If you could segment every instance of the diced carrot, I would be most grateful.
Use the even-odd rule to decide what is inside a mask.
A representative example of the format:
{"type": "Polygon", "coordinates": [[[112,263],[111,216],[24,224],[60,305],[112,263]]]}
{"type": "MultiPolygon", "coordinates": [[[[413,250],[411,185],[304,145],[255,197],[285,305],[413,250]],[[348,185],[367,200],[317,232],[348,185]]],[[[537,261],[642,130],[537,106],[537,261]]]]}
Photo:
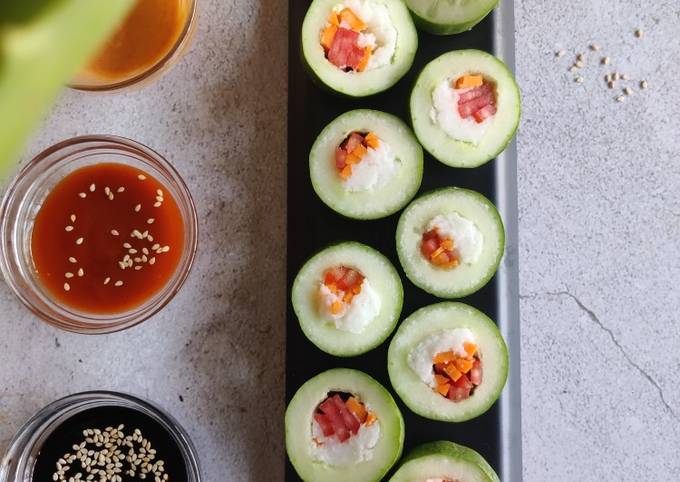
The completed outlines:
{"type": "Polygon", "coordinates": [[[351,153],[349,154],[348,154],[345,161],[347,165],[349,165],[356,164],[360,162],[361,158],[352,153],[351,153]]]}
{"type": "Polygon", "coordinates": [[[448,393],[450,388],[450,384],[448,383],[444,383],[446,384],[438,384],[436,390],[439,393],[443,396],[446,397],[448,393]]]}
{"type": "Polygon", "coordinates": [[[463,358],[459,358],[454,361],[455,366],[458,370],[465,374],[469,372],[471,370],[473,363],[471,360],[467,360],[463,358]]]}
{"type": "Polygon", "coordinates": [[[346,179],[350,177],[352,173],[352,168],[350,164],[349,164],[345,166],[340,173],[340,176],[344,179],[346,179]]]}
{"type": "Polygon", "coordinates": [[[336,284],[334,283],[329,283],[331,284],[326,284],[326,285],[330,292],[335,294],[339,291],[336,284]]]}
{"type": "Polygon", "coordinates": [[[342,311],[343,305],[340,301],[334,301],[331,306],[331,313],[334,314],[338,314],[342,311]]]}
{"type": "Polygon", "coordinates": [[[359,284],[352,287],[352,293],[356,294],[355,295],[360,293],[361,291],[361,284],[359,284]]]}
{"type": "Polygon", "coordinates": [[[446,373],[454,382],[458,380],[462,375],[462,373],[452,364],[448,364],[444,369],[446,373]]]}
{"type": "Polygon", "coordinates": [[[448,239],[444,239],[441,243],[440,246],[446,250],[452,250],[454,247],[454,243],[452,239],[446,238],[448,239]]]}
{"type": "Polygon", "coordinates": [[[464,342],[464,349],[466,352],[470,357],[474,356],[477,350],[477,348],[476,344],[468,342],[464,342]]]}
{"type": "Polygon", "coordinates": [[[366,420],[368,414],[365,406],[354,397],[350,397],[345,403],[349,411],[358,419],[360,423],[364,423],[366,420]]]}
{"type": "Polygon", "coordinates": [[[480,75],[464,75],[456,80],[455,89],[472,88],[481,86],[483,83],[483,77],[480,75]]]}
{"type": "MultiPolygon", "coordinates": [[[[439,246],[430,256],[431,259],[437,258],[440,254],[444,253],[445,249],[441,246],[439,246]]],[[[448,261],[448,258],[447,259],[448,261]]]]}
{"type": "Polygon", "coordinates": [[[377,418],[373,412],[369,412],[368,414],[365,422],[366,426],[370,426],[377,421],[377,418]]]}
{"type": "Polygon", "coordinates": [[[434,369],[435,373],[442,374],[446,374],[445,370],[446,366],[446,364],[444,363],[438,363],[434,365],[434,369]]]}
{"type": "Polygon", "coordinates": [[[442,250],[440,253],[435,256],[433,255],[431,259],[432,263],[437,266],[445,266],[443,267],[450,265],[451,261],[451,260],[447,254],[442,250]]]}
{"type": "Polygon", "coordinates": [[[336,12],[335,11],[331,11],[331,13],[328,18],[328,22],[330,25],[338,27],[340,25],[340,21],[336,12]]]}
{"type": "Polygon", "coordinates": [[[367,28],[367,26],[350,8],[345,8],[340,12],[339,17],[341,21],[345,21],[352,29],[359,32],[367,28]]]}
{"type": "Polygon", "coordinates": [[[321,37],[321,45],[327,50],[331,48],[335,35],[337,32],[338,27],[334,25],[328,25],[323,31],[321,37]]]}
{"type": "Polygon", "coordinates": [[[343,297],[343,301],[348,304],[350,304],[351,303],[354,296],[355,295],[351,292],[347,292],[343,297]]]}
{"type": "Polygon", "coordinates": [[[434,364],[447,363],[455,360],[456,357],[453,351],[448,351],[446,352],[442,352],[435,355],[433,359],[434,364]]]}
{"type": "Polygon", "coordinates": [[[369,62],[372,55],[372,51],[371,47],[368,46],[364,48],[364,53],[358,65],[357,70],[357,71],[361,72],[365,70],[367,67],[369,62]]]}
{"type": "Polygon", "coordinates": [[[372,132],[369,132],[365,137],[365,141],[368,147],[375,149],[377,149],[378,148],[380,144],[380,140],[377,135],[372,132]]]}
{"type": "Polygon", "coordinates": [[[350,154],[348,157],[351,156],[355,156],[359,159],[362,159],[367,153],[367,149],[363,144],[359,144],[350,154]]]}

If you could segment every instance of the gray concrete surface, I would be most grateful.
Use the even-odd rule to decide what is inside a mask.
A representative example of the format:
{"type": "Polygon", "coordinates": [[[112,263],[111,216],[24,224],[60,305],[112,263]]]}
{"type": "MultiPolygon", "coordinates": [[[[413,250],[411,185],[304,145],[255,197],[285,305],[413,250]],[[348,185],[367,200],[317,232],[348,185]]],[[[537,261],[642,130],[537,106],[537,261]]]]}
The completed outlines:
{"type": "MultiPolygon", "coordinates": [[[[680,334],[678,330],[680,264],[677,249],[680,232],[680,101],[675,89],[680,73],[680,5],[677,1],[589,0],[562,1],[516,0],[518,78],[524,94],[524,116],[519,136],[520,230],[524,471],[526,481],[664,481],[680,479],[680,391],[680,334]],[[617,104],[603,82],[604,70],[589,56],[580,86],[566,70],[575,54],[594,41],[601,45],[614,70],[648,80],[649,89],[617,104]],[[552,54],[562,47],[569,53],[558,62],[552,54]],[[638,25],[646,32],[640,41],[632,35],[638,25]]],[[[201,247],[196,266],[182,292],[160,315],[127,333],[91,338],[66,334],[40,324],[0,283],[0,380],[0,451],[29,414],[56,398],[74,391],[106,387],[149,396],[170,411],[187,427],[201,454],[206,478],[210,482],[281,480],[283,372],[285,207],[286,2],[282,0],[242,2],[204,1],[196,43],[186,59],[162,81],[138,93],[103,98],[67,92],[26,151],[25,159],[63,137],[96,132],[133,137],[165,153],[184,175],[196,199],[201,221],[201,247]]]]}
{"type": "Polygon", "coordinates": [[[680,3],[675,0],[576,0],[572,2],[516,0],[518,79],[523,91],[524,116],[519,137],[520,263],[522,326],[522,367],[524,472],[526,481],[680,481],[680,390],[680,338],[679,247],[680,232],[680,97],[674,94],[680,73],[680,3]],[[615,71],[628,74],[633,80],[648,79],[649,90],[635,93],[623,103],[614,102],[615,92],[604,87],[604,74],[615,71]],[[611,70],[597,64],[594,53],[589,51],[581,85],[566,70],[578,52],[585,51],[591,41],[604,47],[600,54],[611,56],[611,70]],[[568,52],[559,62],[552,55],[561,48],[568,52]],[[632,32],[641,26],[644,38],[637,40],[632,32]]]}

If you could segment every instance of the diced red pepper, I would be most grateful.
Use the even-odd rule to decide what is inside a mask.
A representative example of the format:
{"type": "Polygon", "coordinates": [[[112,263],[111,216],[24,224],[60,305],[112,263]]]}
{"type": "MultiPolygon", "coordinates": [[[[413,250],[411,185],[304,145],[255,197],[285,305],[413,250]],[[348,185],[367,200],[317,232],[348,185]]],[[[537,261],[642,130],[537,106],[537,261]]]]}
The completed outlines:
{"type": "Polygon", "coordinates": [[[497,111],[496,106],[492,104],[488,104],[473,114],[474,118],[477,123],[482,123],[486,119],[494,115],[497,111]]]}
{"type": "Polygon", "coordinates": [[[479,124],[496,113],[496,100],[492,85],[486,81],[482,86],[470,89],[460,94],[458,101],[458,112],[462,118],[467,118],[474,116],[475,121],[479,124]]]}
{"type": "Polygon", "coordinates": [[[347,151],[346,151],[340,147],[337,147],[336,150],[335,160],[336,168],[340,170],[342,170],[346,165],[346,163],[347,151]]]}
{"type": "Polygon", "coordinates": [[[482,86],[474,88],[460,94],[459,97],[459,103],[465,103],[476,98],[492,92],[492,86],[488,83],[484,83],[482,86]]]}
{"type": "Polygon", "coordinates": [[[425,240],[425,238],[421,244],[421,251],[424,256],[429,259],[432,254],[438,249],[438,240],[430,238],[430,239],[425,240]]]}
{"type": "Polygon", "coordinates": [[[494,102],[493,93],[488,93],[481,96],[475,98],[469,101],[463,103],[459,102],[458,106],[458,110],[461,117],[466,118],[472,115],[479,110],[490,104],[494,102]]]}
{"type": "Polygon", "coordinates": [[[456,380],[453,384],[453,386],[460,388],[464,388],[470,390],[473,388],[473,385],[468,378],[467,375],[462,375],[461,377],[456,380]]]}
{"type": "Polygon", "coordinates": [[[363,277],[356,271],[352,269],[348,269],[342,279],[338,280],[337,285],[339,289],[345,291],[359,284],[363,281],[363,277]]]}
{"type": "Polygon", "coordinates": [[[471,370],[469,375],[470,377],[470,382],[474,385],[480,385],[482,381],[482,373],[483,375],[481,362],[479,359],[475,359],[471,370]]]}
{"type": "Polygon", "coordinates": [[[353,132],[347,139],[345,143],[344,148],[347,153],[351,153],[355,151],[362,143],[364,139],[359,133],[353,132]]]}
{"type": "Polygon", "coordinates": [[[326,416],[332,425],[335,434],[341,442],[345,441],[351,436],[340,413],[339,412],[337,407],[333,400],[329,398],[324,401],[319,407],[326,416]]]}
{"type": "Polygon", "coordinates": [[[339,68],[343,69],[349,67],[356,71],[364,55],[364,49],[357,46],[357,42],[359,37],[359,33],[352,30],[340,27],[335,34],[333,41],[328,52],[328,60],[339,68]]]}
{"type": "Polygon", "coordinates": [[[356,434],[360,427],[360,423],[357,419],[347,408],[345,403],[339,395],[335,395],[332,399],[342,418],[344,422],[345,426],[352,434],[356,434]]]}
{"type": "Polygon", "coordinates": [[[320,426],[322,430],[324,436],[328,437],[334,434],[334,432],[332,424],[326,415],[318,412],[314,414],[314,418],[320,426]]]}
{"type": "Polygon", "coordinates": [[[447,398],[455,402],[460,401],[466,399],[470,397],[470,389],[462,388],[464,387],[451,386],[450,390],[449,390],[447,398]]]}

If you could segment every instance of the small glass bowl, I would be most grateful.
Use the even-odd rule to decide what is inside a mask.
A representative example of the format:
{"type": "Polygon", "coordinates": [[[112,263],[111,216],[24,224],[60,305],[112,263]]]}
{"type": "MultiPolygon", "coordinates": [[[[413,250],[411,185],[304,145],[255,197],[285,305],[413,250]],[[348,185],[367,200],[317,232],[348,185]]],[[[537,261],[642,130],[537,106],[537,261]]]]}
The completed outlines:
{"type": "Polygon", "coordinates": [[[180,0],[185,7],[187,13],[183,28],[175,43],[169,51],[154,64],[146,69],[127,78],[115,79],[107,79],[89,75],[84,70],[79,73],[69,82],[68,86],[77,90],[102,93],[129,90],[142,87],[158,79],[171,68],[178,63],[190,47],[198,19],[197,0],[180,0]]]}
{"type": "Polygon", "coordinates": [[[130,395],[120,393],[103,391],[94,391],[71,395],[51,403],[36,414],[21,428],[9,445],[7,452],[0,462],[0,482],[34,482],[33,475],[37,458],[43,445],[47,439],[63,422],[81,412],[104,406],[116,406],[135,410],[152,419],[162,427],[170,436],[179,449],[187,471],[187,482],[201,482],[201,477],[197,453],[188,435],[176,420],[159,408],[150,403],[130,395]]]}
{"type": "Polygon", "coordinates": [[[196,210],[191,196],[186,185],[175,169],[160,155],[144,145],[122,137],[100,135],[77,137],[64,141],[49,148],[38,155],[22,169],[7,190],[0,208],[0,268],[9,286],[26,306],[41,319],[61,329],[82,334],[103,334],[122,330],[138,324],[152,316],[165,306],[179,290],[188,276],[196,254],[198,235],[198,226],[196,210]],[[138,307],[125,312],[110,314],[94,314],[75,310],[56,301],[40,282],[33,261],[31,250],[31,237],[36,216],[53,187],[67,175],[77,169],[102,162],[115,162],[133,166],[154,176],[176,200],[184,223],[184,248],[175,272],[164,287],[138,307]]]}

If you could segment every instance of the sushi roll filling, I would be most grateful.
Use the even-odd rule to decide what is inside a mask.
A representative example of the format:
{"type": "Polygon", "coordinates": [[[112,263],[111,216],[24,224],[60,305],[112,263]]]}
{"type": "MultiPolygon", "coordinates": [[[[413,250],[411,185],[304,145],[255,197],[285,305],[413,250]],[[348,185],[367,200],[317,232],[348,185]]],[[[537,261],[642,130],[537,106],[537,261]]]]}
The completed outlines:
{"type": "Polygon", "coordinates": [[[421,253],[433,266],[444,269],[453,269],[462,263],[473,264],[479,259],[483,246],[483,237],[481,232],[474,223],[454,212],[444,215],[437,215],[429,222],[422,235],[420,246],[421,253]]]}
{"type": "Polygon", "coordinates": [[[352,268],[341,266],[336,266],[325,271],[323,281],[319,287],[319,297],[321,310],[327,319],[335,324],[335,328],[355,333],[360,333],[379,314],[381,305],[379,296],[362,273],[352,268]]]}
{"type": "Polygon", "coordinates": [[[320,33],[320,43],[329,62],[345,72],[362,72],[379,68],[391,62],[396,50],[397,32],[390,17],[389,11],[385,5],[371,0],[346,0],[346,2],[335,5],[330,13],[326,23],[320,33]]]}
{"type": "Polygon", "coordinates": [[[482,382],[482,361],[478,347],[470,330],[466,329],[455,329],[432,336],[416,347],[409,355],[409,364],[422,380],[443,397],[454,402],[459,402],[467,399],[474,395],[475,390],[482,382]]]}
{"type": "Polygon", "coordinates": [[[364,191],[380,187],[386,184],[396,172],[398,166],[396,156],[394,152],[387,143],[372,132],[351,132],[336,149],[335,158],[335,166],[339,176],[342,180],[344,189],[351,192],[364,191]]]}
{"type": "Polygon", "coordinates": [[[492,122],[497,111],[497,96],[495,84],[479,74],[464,74],[442,80],[435,88],[432,93],[432,108],[430,114],[431,121],[444,130],[449,137],[476,145],[480,143],[492,122]]]}
{"type": "Polygon", "coordinates": [[[376,414],[371,411],[369,407],[356,396],[350,393],[333,391],[316,407],[313,416],[311,432],[312,451],[316,459],[332,465],[348,465],[367,460],[372,457],[372,450],[377,444],[380,434],[380,426],[376,414]]]}

